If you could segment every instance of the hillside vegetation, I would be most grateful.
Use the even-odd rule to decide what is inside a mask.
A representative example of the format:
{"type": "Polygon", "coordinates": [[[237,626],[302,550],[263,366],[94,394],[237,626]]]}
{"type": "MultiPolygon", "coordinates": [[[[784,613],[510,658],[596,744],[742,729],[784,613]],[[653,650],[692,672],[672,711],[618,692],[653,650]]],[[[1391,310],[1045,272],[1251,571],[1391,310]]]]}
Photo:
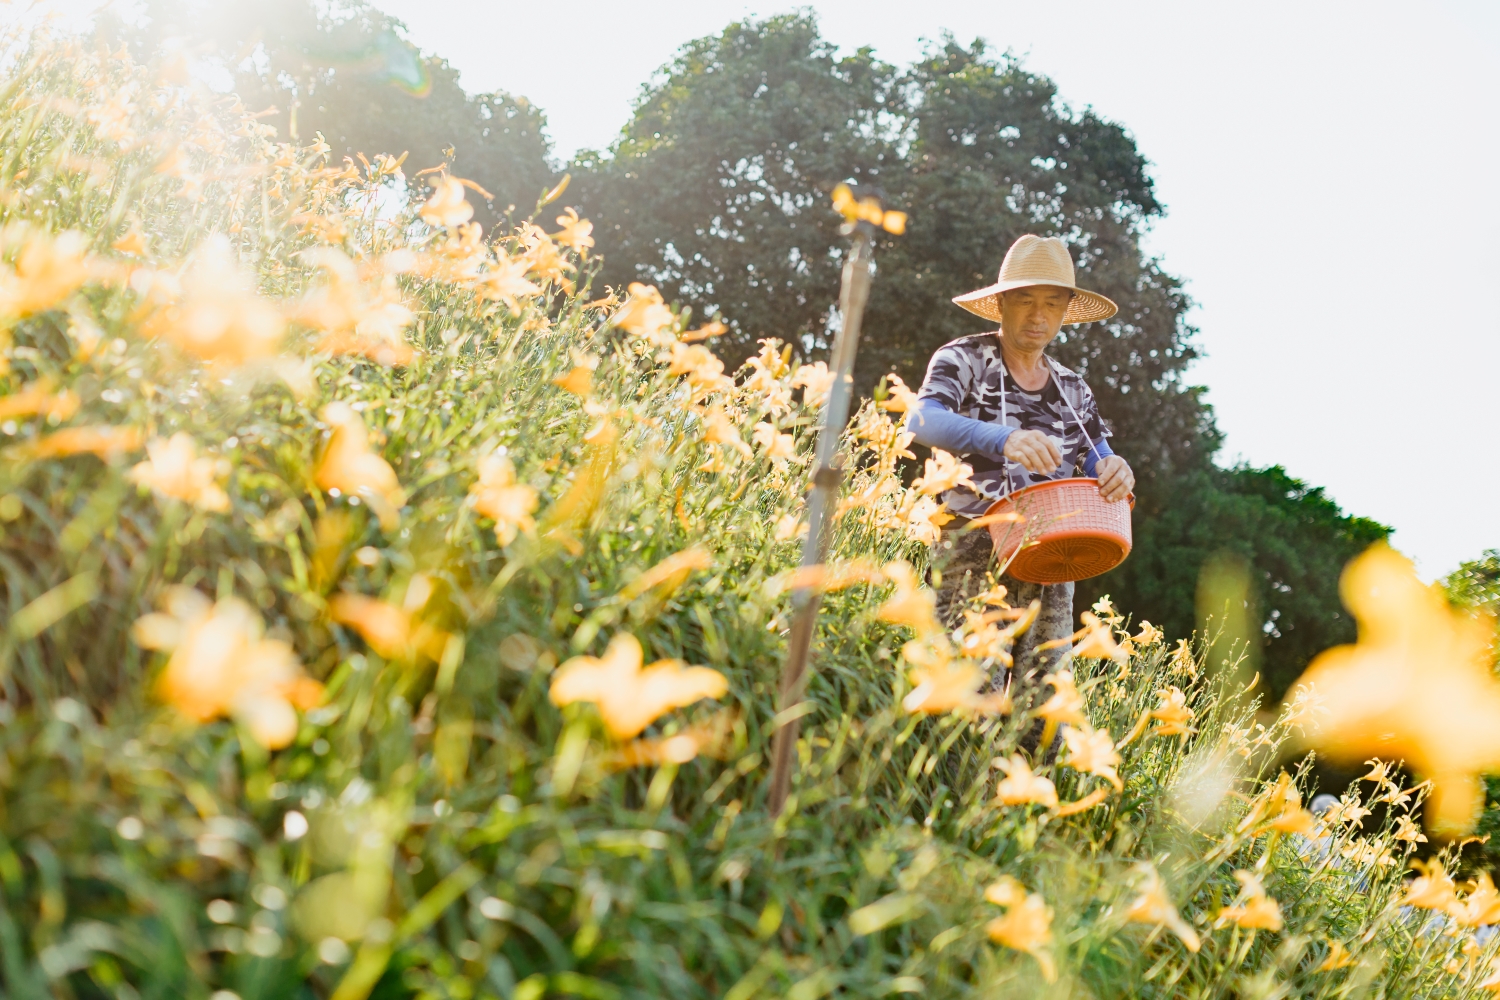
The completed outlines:
{"type": "Polygon", "coordinates": [[[1423,790],[1401,789],[1379,765],[1337,809],[1314,818],[1278,754],[1315,706],[1300,700],[1272,713],[1228,676],[1206,676],[1200,651],[1097,606],[1075,657],[1014,704],[985,686],[1029,616],[992,591],[952,634],[937,626],[923,575],[940,512],[931,494],[957,470],[940,455],[910,490],[898,480],[900,390],[860,410],[844,437],[848,477],[828,568],[796,578],[801,497],[826,369],[793,363],[777,341],[731,373],[702,344],[720,329],[671,310],[651,287],[597,288],[590,224],[566,209],[567,191],[513,232],[481,233],[460,179],[390,157],[335,162],[322,142],[289,146],[233,103],[198,94],[180,67],[43,39],[14,48],[0,87],[0,297],[6,363],[0,406],[0,582],[5,610],[0,741],[0,985],[8,997],[399,998],[967,996],[1208,997],[1472,996],[1496,982],[1484,926],[1500,904],[1489,878],[1456,888],[1444,852],[1405,886],[1423,790]],[[776,690],[793,584],[827,589],[806,699],[777,717],[776,690]],[[792,796],[779,818],[763,807],[770,736],[791,714],[803,720],[792,796]],[[1064,737],[1056,753],[1022,754],[1021,739],[1037,723],[1064,737]]]}

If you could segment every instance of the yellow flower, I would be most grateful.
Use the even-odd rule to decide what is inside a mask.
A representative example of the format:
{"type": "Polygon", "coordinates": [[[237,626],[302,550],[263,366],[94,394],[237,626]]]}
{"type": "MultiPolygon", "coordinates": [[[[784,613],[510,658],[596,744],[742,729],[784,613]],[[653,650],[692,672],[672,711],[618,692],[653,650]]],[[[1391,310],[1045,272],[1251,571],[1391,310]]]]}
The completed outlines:
{"type": "Polygon", "coordinates": [[[497,541],[502,545],[509,545],[521,530],[531,532],[536,525],[531,515],[539,505],[537,491],[528,485],[517,483],[513,465],[506,455],[498,451],[482,458],[478,468],[479,479],[471,486],[469,493],[470,501],[477,512],[494,520],[497,541]]]}
{"type": "Polygon", "coordinates": [[[223,236],[212,236],[201,248],[181,279],[182,295],[156,311],[144,325],[143,331],[203,360],[234,365],[275,355],[282,338],[285,323],[278,309],[255,293],[249,280],[235,264],[231,247],[223,236]]]}
{"type": "Polygon", "coordinates": [[[827,399],[835,380],[836,374],[829,370],[825,362],[820,361],[815,363],[800,365],[790,382],[791,387],[805,387],[804,404],[809,407],[820,407],[827,399]]]}
{"type": "Polygon", "coordinates": [[[577,656],[559,666],[548,693],[553,703],[562,706],[582,701],[595,703],[608,731],[615,739],[628,739],[637,735],[665,712],[708,698],[720,698],[728,691],[727,679],[716,670],[699,666],[687,667],[679,660],[663,659],[644,667],[641,645],[630,633],[618,633],[611,641],[603,657],[577,656]]]}
{"type": "Polygon", "coordinates": [[[1448,912],[1458,903],[1454,883],[1439,859],[1424,861],[1419,859],[1412,862],[1412,867],[1422,873],[1408,884],[1404,895],[1396,905],[1448,912]]]}
{"type": "MultiPolygon", "coordinates": [[[[1055,962],[1048,946],[1052,943],[1051,922],[1054,913],[1040,894],[1026,892],[1016,883],[1014,891],[1008,891],[1001,896],[1007,901],[999,904],[1008,907],[1003,915],[988,921],[985,931],[991,940],[1006,947],[1029,954],[1040,966],[1044,980],[1049,983],[1055,982],[1057,977],[1055,962]]],[[[999,903],[999,898],[992,898],[991,892],[1002,884],[997,882],[985,893],[988,900],[999,903]]]]}
{"type": "Polygon", "coordinates": [[[1007,776],[998,783],[996,798],[1004,805],[1035,803],[1052,808],[1058,807],[1058,800],[1055,787],[1051,780],[1034,774],[1026,760],[1020,753],[1012,755],[1008,761],[997,759],[996,764],[1007,776]]]}
{"type": "Polygon", "coordinates": [[[984,897],[987,901],[1003,907],[1008,907],[1023,902],[1026,897],[1027,892],[1022,884],[1012,876],[1003,875],[985,889],[984,897]]]}
{"type": "Polygon", "coordinates": [[[566,374],[552,379],[552,383],[575,395],[586,398],[592,390],[592,371],[587,367],[577,365],[566,374]]]}
{"type": "Polygon", "coordinates": [[[1119,791],[1124,788],[1116,769],[1121,760],[1108,731],[1094,731],[1085,724],[1077,728],[1069,727],[1063,734],[1069,753],[1066,764],[1074,769],[1105,778],[1119,791]]]}
{"type": "Polygon", "coordinates": [[[1182,673],[1194,678],[1197,676],[1197,665],[1188,640],[1179,639],[1172,652],[1170,662],[1173,673],[1182,673]]]}
{"type": "Polygon", "coordinates": [[[80,402],[76,394],[68,391],[53,395],[50,379],[42,378],[11,395],[0,397],[0,419],[6,419],[37,415],[51,420],[60,421],[66,420],[76,413],[80,402]]]}
{"type": "Polygon", "coordinates": [[[961,485],[975,488],[970,478],[973,470],[971,466],[961,462],[953,455],[940,449],[932,449],[931,457],[925,460],[924,475],[913,481],[911,489],[926,496],[933,496],[961,485]]]}
{"type": "Polygon", "coordinates": [[[930,545],[936,544],[940,540],[942,526],[953,520],[953,516],[946,511],[945,507],[932,498],[924,496],[917,499],[906,513],[905,528],[907,536],[913,540],[930,545]]]}
{"type": "Polygon", "coordinates": [[[1337,940],[1329,940],[1329,951],[1326,957],[1314,970],[1319,972],[1332,971],[1348,967],[1354,963],[1354,958],[1342,942],[1337,940]]]}
{"type": "Polygon", "coordinates": [[[742,458],[749,459],[754,455],[749,444],[743,440],[739,429],[723,408],[717,406],[706,411],[701,411],[705,443],[723,445],[739,453],[742,458]]]}
{"type": "Polygon", "coordinates": [[[1061,804],[1055,809],[1054,816],[1063,817],[1079,814],[1095,807],[1103,802],[1109,795],[1110,789],[1101,787],[1077,800],[1061,804]]]}
{"type": "Polygon", "coordinates": [[[1162,631],[1154,626],[1148,621],[1142,620],[1140,624],[1140,630],[1134,638],[1135,643],[1142,647],[1154,645],[1163,641],[1164,635],[1162,631]]]}
{"type": "Polygon", "coordinates": [[[1053,685],[1055,693],[1041,706],[1035,710],[1035,715],[1053,724],[1066,723],[1077,726],[1084,726],[1088,724],[1087,716],[1083,712],[1084,702],[1081,694],[1075,686],[1071,672],[1064,670],[1057,673],[1046,675],[1042,680],[1053,685]]]}
{"type": "Polygon", "coordinates": [[[1453,834],[1471,829],[1484,799],[1478,774],[1500,769],[1500,684],[1491,671],[1493,621],[1451,609],[1440,591],[1421,583],[1408,559],[1380,544],[1348,564],[1341,581],[1341,595],[1359,624],[1359,643],[1327,650],[1311,663],[1301,682],[1315,687],[1329,712],[1308,729],[1309,743],[1337,759],[1360,760],[1368,756],[1403,760],[1432,782],[1431,826],[1453,834]]]}
{"type": "Polygon", "coordinates": [[[706,722],[691,726],[671,736],[665,737],[633,740],[618,747],[609,762],[612,767],[621,768],[654,765],[685,763],[701,755],[720,756],[728,746],[736,714],[726,710],[718,713],[706,722]]]}
{"type": "Polygon", "coordinates": [[[522,300],[541,295],[542,288],[526,278],[529,262],[524,258],[509,258],[502,255],[492,263],[476,279],[475,288],[484,299],[502,302],[513,315],[519,314],[522,300]]]}
{"type": "Polygon", "coordinates": [[[792,434],[779,432],[773,423],[759,422],[753,428],[752,439],[765,453],[766,457],[779,463],[795,457],[795,440],[792,434]]]}
{"type": "Polygon", "coordinates": [[[565,214],[558,216],[555,222],[563,228],[560,232],[552,235],[552,239],[561,245],[569,247],[582,254],[586,253],[587,249],[594,246],[595,242],[591,235],[593,224],[587,220],[580,219],[575,208],[569,207],[564,209],[565,214]]]}
{"type": "Polygon", "coordinates": [[[1157,691],[1157,695],[1161,700],[1161,704],[1149,714],[1152,719],[1158,720],[1158,725],[1153,728],[1152,735],[1159,736],[1189,734],[1197,731],[1186,724],[1194,718],[1194,712],[1186,706],[1184,692],[1173,686],[1166,690],[1157,691]]]}
{"type": "MultiPolygon", "coordinates": [[[[915,688],[902,700],[902,708],[909,713],[942,714],[950,712],[965,712],[977,714],[1002,714],[1010,710],[1009,699],[1002,691],[980,696],[979,689],[986,680],[986,674],[970,660],[957,659],[938,653],[909,671],[909,677],[915,688]]],[[[916,640],[904,646],[903,651],[922,644],[922,640],[916,640]]]]}
{"type": "Polygon", "coordinates": [[[1200,947],[1200,940],[1195,931],[1183,920],[1167,894],[1165,885],[1156,869],[1148,863],[1142,863],[1135,868],[1139,884],[1139,894],[1126,910],[1126,919],[1131,922],[1143,923],[1158,927],[1165,927],[1177,936],[1190,951],[1196,953],[1200,947]]]}
{"type": "Polygon", "coordinates": [[[138,450],[144,444],[144,434],[137,428],[102,425],[65,428],[31,442],[17,446],[11,450],[22,456],[32,458],[49,458],[88,453],[107,460],[123,453],[138,450]]]}
{"type": "Polygon", "coordinates": [[[670,361],[667,375],[684,375],[700,396],[713,392],[733,388],[732,380],[723,374],[723,363],[706,347],[673,342],[670,353],[659,356],[658,360],[670,361]]]}
{"type": "Polygon", "coordinates": [[[348,403],[334,402],[325,406],[320,413],[321,418],[332,426],[332,431],[327,447],[315,474],[315,482],[322,489],[366,498],[385,527],[393,526],[397,520],[395,512],[406,500],[394,469],[380,456],[370,450],[368,430],[358,413],[348,403]]]}
{"type": "Polygon", "coordinates": [[[173,587],[167,592],[165,613],[149,614],[136,621],[131,634],[140,647],[171,652],[168,664],[155,685],[158,696],[191,719],[201,723],[224,715],[238,718],[258,741],[272,750],[288,745],[297,734],[296,708],[314,708],[322,699],[322,685],[305,676],[291,647],[285,642],[264,638],[261,618],[249,605],[232,597],[213,603],[191,588],[173,587]]]}
{"type": "Polygon", "coordinates": [[[416,354],[404,335],[415,316],[403,302],[393,274],[386,274],[376,286],[373,294],[362,284],[353,262],[339,249],[331,247],[315,247],[300,253],[302,260],[326,272],[326,283],[307,294],[292,312],[292,318],[325,333],[317,349],[335,354],[358,354],[385,365],[406,365],[416,354]]]}
{"type": "Polygon", "coordinates": [[[628,602],[654,588],[662,587],[667,595],[675,591],[694,570],[707,570],[713,566],[712,554],[704,547],[694,546],[666,557],[639,575],[620,591],[620,599],[628,602]]]}
{"type": "Polygon", "coordinates": [[[136,227],[132,227],[125,235],[111,243],[111,248],[119,252],[143,258],[147,255],[148,249],[143,233],[136,227]]]}
{"type": "Polygon", "coordinates": [[[909,388],[901,377],[893,373],[888,373],[885,377],[887,388],[888,396],[881,404],[882,408],[890,412],[903,413],[909,412],[916,402],[918,397],[916,392],[909,388]]]}
{"type": "Polygon", "coordinates": [[[895,592],[879,609],[878,614],[883,621],[910,626],[919,634],[930,634],[942,631],[935,613],[935,595],[930,589],[921,586],[912,567],[903,561],[893,561],[882,568],[882,574],[896,586],[895,592]]]}
{"type": "Polygon", "coordinates": [[[376,653],[389,660],[416,661],[420,655],[437,662],[442,657],[449,634],[413,617],[431,591],[431,584],[419,575],[407,586],[407,606],[400,606],[363,595],[348,593],[337,594],[329,602],[329,613],[332,621],[352,627],[376,653]]]}
{"type": "Polygon", "coordinates": [[[1090,612],[1084,612],[1081,617],[1086,626],[1086,631],[1079,641],[1073,646],[1073,657],[1078,658],[1110,659],[1122,665],[1128,661],[1128,653],[1115,641],[1112,628],[1090,612]]]}
{"type": "Polygon", "coordinates": [[[229,497],[217,483],[218,462],[210,457],[198,457],[194,440],[187,434],[179,431],[168,440],[154,439],[146,443],[148,459],[134,466],[128,477],[163,496],[187,502],[205,510],[222,512],[229,509],[229,497]]]}
{"type": "Polygon", "coordinates": [[[1409,816],[1404,815],[1399,817],[1396,829],[1393,834],[1394,839],[1413,844],[1428,842],[1420,827],[1415,824],[1409,816]]]}
{"type": "Polygon", "coordinates": [[[662,346],[668,346],[676,340],[672,330],[676,320],[670,309],[665,305],[656,287],[637,283],[630,283],[628,297],[611,319],[611,323],[631,334],[662,346]]]}
{"type": "Polygon", "coordinates": [[[1215,920],[1215,926],[1221,927],[1231,923],[1241,928],[1255,930],[1280,931],[1284,923],[1278,902],[1267,895],[1258,877],[1249,871],[1238,870],[1233,874],[1241,882],[1242,892],[1234,905],[1221,908],[1215,920]]]}
{"type": "Polygon", "coordinates": [[[1449,911],[1456,921],[1465,926],[1480,926],[1500,923],[1500,894],[1497,890],[1488,871],[1480,871],[1478,878],[1468,896],[1452,904],[1449,911]]]}
{"type": "Polygon", "coordinates": [[[464,192],[464,186],[460,180],[446,174],[441,174],[432,180],[433,194],[420,208],[420,217],[431,226],[449,228],[456,227],[469,221],[473,215],[473,207],[467,202],[464,192]]]}
{"type": "MultiPolygon", "coordinates": [[[[89,264],[86,253],[87,241],[82,233],[70,230],[54,236],[36,231],[26,237],[16,257],[14,269],[0,265],[0,318],[22,318],[54,308],[81,286],[89,278],[89,264]]],[[[19,226],[7,226],[1,236],[8,242],[14,234],[28,232],[19,226]]]]}

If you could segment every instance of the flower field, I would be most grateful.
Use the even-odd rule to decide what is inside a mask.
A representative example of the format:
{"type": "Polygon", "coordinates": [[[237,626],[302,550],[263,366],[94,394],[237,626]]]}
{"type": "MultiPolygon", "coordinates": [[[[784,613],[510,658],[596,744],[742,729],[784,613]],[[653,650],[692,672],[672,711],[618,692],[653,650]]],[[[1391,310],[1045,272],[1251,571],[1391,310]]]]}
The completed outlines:
{"type": "MultiPolygon", "coordinates": [[[[847,475],[826,567],[798,572],[807,468],[830,373],[772,338],[742,370],[728,370],[708,347],[723,327],[672,310],[651,287],[596,288],[591,227],[553,190],[514,232],[484,233],[471,217],[484,193],[438,164],[330,161],[326,145],[284,143],[235,103],[198,91],[182,69],[43,38],[16,42],[0,83],[0,560],[5,622],[0,674],[0,981],[12,998],[707,997],[1463,997],[1500,987],[1488,925],[1500,919],[1500,896],[1487,875],[1459,878],[1456,850],[1421,831],[1426,785],[1404,789],[1380,763],[1330,812],[1305,808],[1306,774],[1280,768],[1322,706],[1309,691],[1278,708],[1204,667],[1201,649],[1097,605],[1086,617],[1074,657],[1014,699],[987,686],[1032,616],[992,588],[951,632],[937,622],[926,570],[942,571],[938,494],[966,471],[941,452],[904,487],[906,387],[892,382],[858,412],[843,437],[847,475]],[[795,587],[825,593],[805,699],[781,710],[779,676],[795,587]],[[765,805],[772,734],[793,716],[802,722],[790,799],[777,817],[765,805]],[[1036,726],[1055,751],[1020,749],[1036,726]]],[[[1489,759],[1435,756],[1429,770],[1469,780],[1489,759]]]]}

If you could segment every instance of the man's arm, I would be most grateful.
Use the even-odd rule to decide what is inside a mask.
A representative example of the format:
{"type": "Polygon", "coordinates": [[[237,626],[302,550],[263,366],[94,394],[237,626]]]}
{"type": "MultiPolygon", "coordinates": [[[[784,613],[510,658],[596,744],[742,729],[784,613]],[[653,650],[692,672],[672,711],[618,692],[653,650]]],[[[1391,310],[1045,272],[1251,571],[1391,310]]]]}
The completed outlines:
{"type": "Polygon", "coordinates": [[[906,417],[906,427],[917,443],[957,454],[977,453],[996,460],[1002,456],[1006,442],[1014,428],[1007,425],[984,422],[955,413],[941,402],[931,397],[918,400],[906,417]]]}

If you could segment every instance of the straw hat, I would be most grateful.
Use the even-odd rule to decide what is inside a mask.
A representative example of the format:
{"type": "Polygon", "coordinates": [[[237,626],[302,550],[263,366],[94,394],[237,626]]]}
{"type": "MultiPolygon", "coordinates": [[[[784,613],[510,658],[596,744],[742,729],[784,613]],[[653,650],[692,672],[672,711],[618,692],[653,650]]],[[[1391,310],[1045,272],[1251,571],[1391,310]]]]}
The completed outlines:
{"type": "Polygon", "coordinates": [[[1107,319],[1117,312],[1117,305],[1103,295],[1077,288],[1073,263],[1066,245],[1059,238],[1027,234],[1019,238],[1008,251],[1001,265],[997,283],[953,298],[952,302],[977,315],[998,322],[1001,318],[999,293],[1028,286],[1045,285],[1067,288],[1075,293],[1063,318],[1063,324],[1083,323],[1107,319]]]}

